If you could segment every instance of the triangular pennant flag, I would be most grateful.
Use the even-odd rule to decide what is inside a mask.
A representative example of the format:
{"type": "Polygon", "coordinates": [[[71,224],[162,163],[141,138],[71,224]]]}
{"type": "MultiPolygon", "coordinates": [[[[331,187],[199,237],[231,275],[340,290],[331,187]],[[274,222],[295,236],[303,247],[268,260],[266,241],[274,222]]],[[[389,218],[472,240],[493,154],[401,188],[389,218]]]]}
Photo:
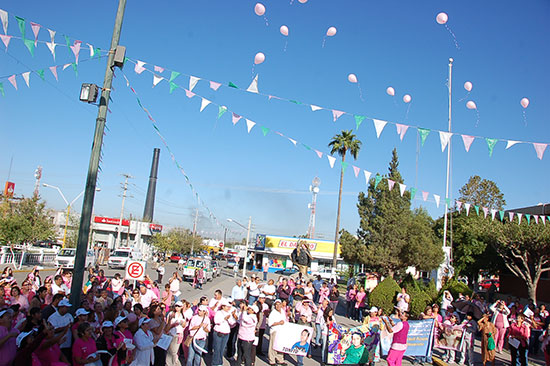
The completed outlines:
{"type": "Polygon", "coordinates": [[[378,174],[375,177],[374,188],[376,189],[378,185],[381,181],[382,180],[382,176],[378,174]]]}
{"type": "Polygon", "coordinates": [[[508,139],[507,144],[505,149],[508,149],[516,144],[520,143],[518,142],[520,141],[509,140],[508,139]]]}
{"type": "Polygon", "coordinates": [[[489,208],[485,207],[482,207],[483,212],[484,214],[484,218],[488,218],[487,217],[489,211],[489,208]]]}
{"type": "Polygon", "coordinates": [[[234,113],[232,113],[232,122],[235,126],[242,117],[241,116],[234,113]]]}
{"type": "Polygon", "coordinates": [[[333,168],[334,166],[334,164],[336,160],[337,159],[330,155],[327,155],[327,158],[329,162],[330,167],[333,168]]]}
{"type": "Polygon", "coordinates": [[[64,35],[63,36],[65,39],[67,47],[70,48],[71,44],[70,43],[70,38],[68,36],[64,35]]]}
{"type": "Polygon", "coordinates": [[[521,220],[523,215],[522,213],[517,213],[518,219],[518,224],[521,224],[521,220]]]}
{"type": "Polygon", "coordinates": [[[135,73],[140,74],[144,71],[147,69],[144,66],[146,63],[142,61],[137,60],[134,69],[135,73]]]}
{"type": "Polygon", "coordinates": [[[423,201],[427,201],[427,200],[429,193],[430,192],[422,191],[422,195],[423,201]]]}
{"type": "Polygon", "coordinates": [[[18,90],[16,78],[16,75],[13,75],[8,78],[8,79],[15,89],[18,90]]]}
{"type": "Polygon", "coordinates": [[[163,73],[165,70],[164,68],[156,65],[154,65],[154,71],[159,73],[163,73]]]}
{"type": "Polygon", "coordinates": [[[323,154],[323,153],[317,150],[315,150],[316,153],[319,158],[322,158],[323,154]]]}
{"type": "Polygon", "coordinates": [[[69,63],[65,64],[64,64],[62,68],[63,71],[67,69],[67,68],[71,66],[71,64],[69,63]]]}
{"type": "Polygon", "coordinates": [[[369,185],[369,181],[372,173],[366,170],[364,170],[364,173],[367,187],[369,185]]]}
{"type": "Polygon", "coordinates": [[[71,65],[75,73],[76,77],[78,77],[78,75],[77,64],[75,63],[71,63],[71,65]]]}
{"type": "Polygon", "coordinates": [[[53,42],[46,42],[46,44],[48,48],[52,54],[54,60],[55,62],[55,49],[57,44],[53,42]]]}
{"type": "Polygon", "coordinates": [[[339,117],[345,113],[345,112],[337,110],[332,110],[333,120],[335,123],[336,121],[339,117]]]}
{"type": "Polygon", "coordinates": [[[359,173],[361,169],[359,167],[355,166],[353,166],[354,174],[357,179],[359,173]]]}
{"type": "Polygon", "coordinates": [[[222,84],[217,82],[211,81],[210,82],[210,88],[214,90],[215,91],[219,90],[218,89],[221,85],[222,84]]]}
{"type": "Polygon", "coordinates": [[[171,74],[169,81],[171,82],[177,78],[180,74],[180,73],[176,71],[172,71],[171,74]]]}
{"type": "Polygon", "coordinates": [[[15,16],[16,20],[17,20],[20,31],[23,39],[25,39],[25,19],[18,16],[15,16]]]}
{"type": "Polygon", "coordinates": [[[346,168],[348,167],[349,163],[344,161],[341,161],[341,164],[343,173],[345,173],[346,168]]]}
{"type": "Polygon", "coordinates": [[[438,207],[439,209],[440,200],[440,196],[436,194],[433,194],[434,199],[435,199],[437,209],[438,207]]]}
{"type": "Polygon", "coordinates": [[[444,151],[448,144],[452,135],[453,134],[449,132],[439,131],[441,147],[442,152],[444,151]]]}
{"type": "Polygon", "coordinates": [[[246,121],[248,133],[250,133],[251,129],[255,126],[256,123],[248,119],[246,119],[246,121]]]}
{"type": "Polygon", "coordinates": [[[403,196],[406,189],[406,185],[401,183],[399,183],[399,188],[401,197],[403,196]]]}
{"type": "Polygon", "coordinates": [[[45,80],[45,74],[44,69],[39,69],[41,70],[37,70],[36,72],[40,77],[43,80],[45,80]]]}
{"type": "Polygon", "coordinates": [[[94,54],[93,57],[95,57],[99,59],[100,57],[101,49],[96,47],[94,50],[94,54]]]}
{"type": "Polygon", "coordinates": [[[544,153],[547,146],[547,144],[541,143],[533,143],[537,156],[541,161],[543,158],[544,153]]]}
{"type": "Polygon", "coordinates": [[[503,210],[499,210],[500,221],[503,221],[504,217],[504,212],[503,210]]]}
{"type": "Polygon", "coordinates": [[[526,220],[527,218],[528,226],[530,224],[530,220],[531,216],[530,214],[525,214],[526,220]]]}
{"type": "Polygon", "coordinates": [[[514,212],[509,212],[509,218],[510,222],[513,222],[514,214],[514,212]]]}
{"type": "Polygon", "coordinates": [[[92,45],[88,43],[87,44],[89,48],[90,57],[89,55],[90,59],[91,58],[93,57],[95,52],[94,53],[94,49],[93,45],[92,45]]]}
{"type": "Polygon", "coordinates": [[[212,101],[205,99],[207,98],[202,97],[201,102],[200,112],[202,112],[211,102],[212,101]]]}
{"type": "Polygon", "coordinates": [[[308,150],[310,150],[311,152],[312,148],[311,147],[303,143],[301,143],[302,146],[308,150]]]}
{"type": "MultiPolygon", "coordinates": [[[[169,93],[171,94],[174,90],[178,88],[178,86],[175,82],[171,81],[169,81],[169,93]]],[[[189,94],[186,95],[190,98],[189,94]]],[[[191,92],[189,91],[189,93],[193,93],[191,92]]],[[[194,97],[194,92],[193,95],[194,97]]],[[[186,91],[187,93],[187,90],[186,91]]]]}
{"type": "Polygon", "coordinates": [[[310,105],[311,110],[313,111],[317,111],[322,109],[324,108],[314,105],[310,105]]]}
{"type": "Polygon", "coordinates": [[[474,205],[474,209],[475,209],[477,215],[479,216],[479,208],[481,208],[477,205],[474,205]]]}
{"type": "Polygon", "coordinates": [[[10,41],[12,37],[13,36],[7,35],[0,35],[0,37],[6,48],[6,52],[7,52],[10,41]]]}
{"type": "Polygon", "coordinates": [[[462,135],[461,134],[462,138],[466,152],[469,152],[470,147],[475,138],[474,136],[466,135],[462,135]]]}
{"type": "Polygon", "coordinates": [[[382,132],[382,131],[387,123],[386,121],[375,119],[373,119],[373,121],[377,136],[377,138],[379,138],[382,132]]]}
{"type": "Polygon", "coordinates": [[[3,88],[3,83],[0,82],[0,94],[1,92],[2,96],[5,96],[4,87],[3,88]]]}
{"type": "Polygon", "coordinates": [[[466,214],[468,217],[470,209],[471,205],[470,203],[465,203],[464,206],[466,210],[466,214]]]}
{"type": "Polygon", "coordinates": [[[30,88],[30,71],[26,72],[21,74],[27,86],[30,88]]]}
{"type": "Polygon", "coordinates": [[[36,22],[30,22],[33,33],[35,37],[35,46],[37,45],[37,41],[39,32],[41,27],[40,24],[34,23],[36,22]]]}
{"type": "Polygon", "coordinates": [[[187,97],[190,99],[194,97],[196,94],[186,89],[184,89],[187,97]]]}
{"type": "Polygon", "coordinates": [[[290,142],[294,144],[295,147],[297,143],[297,141],[291,138],[288,138],[290,142]]]}
{"type": "Polygon", "coordinates": [[[400,140],[403,141],[404,136],[409,127],[408,125],[400,124],[396,123],[397,134],[400,136],[400,140]]]}
{"type": "Polygon", "coordinates": [[[247,89],[247,92],[256,93],[258,93],[258,75],[256,75],[251,83],[247,89]]]}
{"type": "Polygon", "coordinates": [[[57,82],[58,80],[57,69],[56,71],[57,66],[53,66],[49,67],[49,68],[51,72],[54,76],[57,82]]]}
{"type": "Polygon", "coordinates": [[[411,197],[411,201],[414,200],[415,196],[416,196],[417,188],[411,187],[413,188],[410,188],[411,197]]]}
{"type": "Polygon", "coordinates": [[[489,155],[491,158],[493,151],[493,150],[495,146],[498,141],[498,139],[490,138],[485,138],[486,141],[488,146],[489,151],[489,155]]]}
{"type": "Polygon", "coordinates": [[[223,116],[223,114],[227,112],[227,107],[225,106],[219,106],[218,119],[223,116]]]}
{"type": "Polygon", "coordinates": [[[33,57],[34,57],[35,44],[33,40],[25,39],[23,39],[23,41],[25,45],[33,57]]]}
{"type": "Polygon", "coordinates": [[[1,9],[0,10],[0,18],[2,25],[4,33],[5,34],[7,34],[8,24],[8,13],[5,11],[1,9]]]}
{"type": "Polygon", "coordinates": [[[395,181],[390,179],[387,179],[388,187],[389,187],[389,191],[393,191],[392,190],[395,184],[395,181]]]}
{"type": "Polygon", "coordinates": [[[450,198],[445,198],[446,207],[450,207],[450,198]]]}
{"type": "Polygon", "coordinates": [[[457,200],[456,203],[457,208],[459,212],[460,212],[462,208],[462,204],[463,204],[462,202],[457,200]]]}
{"type": "Polygon", "coordinates": [[[420,133],[421,141],[421,146],[424,146],[425,141],[431,130],[430,129],[422,128],[417,128],[419,135],[420,133]]]}
{"type": "Polygon", "coordinates": [[[494,221],[497,211],[496,209],[491,209],[491,215],[492,221],[494,221]]]}
{"type": "Polygon", "coordinates": [[[52,44],[55,40],[56,31],[48,29],[48,30],[52,44]]]}
{"type": "Polygon", "coordinates": [[[153,74],[153,87],[155,87],[158,83],[164,79],[163,77],[159,76],[158,76],[155,74],[153,74]]]}
{"type": "Polygon", "coordinates": [[[366,117],[364,116],[358,115],[356,115],[354,116],[356,124],[356,128],[357,130],[366,117]]]}
{"type": "Polygon", "coordinates": [[[539,215],[533,215],[534,219],[535,219],[535,223],[538,224],[539,215]]]}
{"type": "Polygon", "coordinates": [[[200,79],[200,78],[194,76],[190,76],[189,81],[189,90],[192,91],[200,79]]]}
{"type": "Polygon", "coordinates": [[[238,89],[238,88],[234,83],[230,82],[229,82],[228,86],[232,88],[238,89]]]}
{"type": "Polygon", "coordinates": [[[75,57],[75,63],[78,64],[79,56],[81,45],[82,42],[78,40],[77,39],[74,43],[74,45],[70,47],[75,57]]]}
{"type": "Polygon", "coordinates": [[[270,129],[264,126],[261,126],[262,134],[263,132],[264,137],[267,136],[268,132],[269,134],[270,129]]]}

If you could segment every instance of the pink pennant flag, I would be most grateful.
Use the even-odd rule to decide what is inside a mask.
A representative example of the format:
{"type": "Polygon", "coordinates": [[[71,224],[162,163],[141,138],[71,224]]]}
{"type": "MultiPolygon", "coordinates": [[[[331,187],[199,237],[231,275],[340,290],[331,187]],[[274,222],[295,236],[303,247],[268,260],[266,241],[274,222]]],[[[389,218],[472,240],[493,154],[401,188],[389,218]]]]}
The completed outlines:
{"type": "Polygon", "coordinates": [[[157,66],[155,64],[154,69],[154,71],[159,73],[163,73],[165,69],[163,67],[157,66]]]}
{"type": "Polygon", "coordinates": [[[322,158],[323,154],[323,153],[317,150],[315,150],[316,153],[319,158],[322,158]]]}
{"type": "Polygon", "coordinates": [[[355,166],[353,166],[354,173],[356,178],[357,178],[359,173],[361,169],[359,167],[355,166]]]}
{"type": "Polygon", "coordinates": [[[345,112],[337,110],[332,110],[333,119],[334,123],[340,116],[342,116],[345,112]]]}
{"type": "Polygon", "coordinates": [[[57,69],[56,71],[57,66],[53,66],[49,67],[49,68],[51,72],[54,76],[57,82],[58,80],[57,69]]]}
{"type": "Polygon", "coordinates": [[[513,222],[514,214],[514,212],[509,212],[509,218],[510,222],[513,222]]]}
{"type": "Polygon", "coordinates": [[[541,161],[543,158],[543,157],[547,144],[539,143],[533,143],[533,145],[536,151],[537,156],[541,161]]]}
{"type": "Polygon", "coordinates": [[[210,88],[214,90],[215,91],[219,90],[218,89],[221,85],[222,84],[217,82],[211,81],[210,82],[210,88]]]}
{"type": "Polygon", "coordinates": [[[189,90],[185,89],[184,88],[187,97],[189,98],[193,98],[196,94],[189,90]]]}
{"type": "Polygon", "coordinates": [[[5,34],[7,34],[8,22],[8,13],[4,10],[0,9],[0,20],[1,20],[4,33],[5,34]]]}
{"type": "Polygon", "coordinates": [[[8,79],[15,89],[18,90],[16,78],[16,75],[13,75],[8,78],[8,79]]]}
{"type": "Polygon", "coordinates": [[[297,141],[291,138],[288,138],[290,142],[294,144],[295,147],[297,143],[297,141]]]}
{"type": "Polygon", "coordinates": [[[406,189],[406,185],[401,183],[399,183],[399,188],[401,197],[403,196],[406,189]]]}
{"type": "Polygon", "coordinates": [[[482,209],[484,213],[484,218],[488,218],[487,217],[489,211],[489,208],[485,207],[482,207],[482,209]]]}
{"type": "Polygon", "coordinates": [[[330,155],[327,155],[327,156],[329,163],[330,167],[333,168],[336,160],[337,159],[330,155]]]}
{"type": "Polygon", "coordinates": [[[137,60],[136,65],[135,64],[134,71],[138,74],[140,74],[147,69],[144,68],[145,62],[137,60]]]}
{"type": "Polygon", "coordinates": [[[462,208],[462,204],[463,204],[462,202],[457,200],[456,203],[458,211],[460,212],[462,208]]]}
{"type": "MultiPolygon", "coordinates": [[[[546,224],[546,216],[541,216],[542,222],[545,226],[546,224]]],[[[550,217],[549,220],[550,222],[550,217]]]]}
{"type": "Polygon", "coordinates": [[[74,45],[70,47],[75,57],[75,63],[78,64],[79,54],[82,42],[78,40],[75,40],[74,45]]]}
{"type": "Polygon", "coordinates": [[[422,191],[422,196],[424,201],[428,201],[427,200],[429,193],[430,192],[422,191]]]}
{"type": "Polygon", "coordinates": [[[391,192],[395,184],[395,181],[391,180],[392,179],[387,179],[389,189],[391,192]]]}
{"type": "Polygon", "coordinates": [[[21,74],[27,86],[30,88],[30,71],[26,72],[21,74]]]}
{"type": "Polygon", "coordinates": [[[6,51],[7,53],[8,47],[8,46],[12,37],[13,36],[7,35],[0,35],[0,37],[6,48],[5,52],[6,51]]]}
{"type": "Polygon", "coordinates": [[[282,132],[274,131],[276,134],[282,137],[286,137],[281,133],[282,132]]]}
{"type": "Polygon", "coordinates": [[[533,216],[535,220],[536,224],[538,224],[539,216],[540,215],[533,215],[533,216]]]}
{"type": "Polygon", "coordinates": [[[38,36],[41,26],[40,24],[32,22],[30,22],[33,33],[35,37],[35,46],[37,46],[37,40],[38,36]]]}
{"type": "Polygon", "coordinates": [[[241,116],[234,113],[232,113],[232,122],[235,126],[242,117],[241,116]]]}
{"type": "Polygon", "coordinates": [[[407,125],[396,123],[397,134],[400,135],[400,140],[403,141],[404,136],[406,132],[409,127],[408,125],[407,125]]]}
{"type": "Polygon", "coordinates": [[[464,146],[466,151],[469,152],[470,147],[473,142],[475,138],[473,136],[465,135],[461,135],[463,140],[464,146]]]}
{"type": "Polygon", "coordinates": [[[268,99],[269,101],[274,97],[272,95],[268,95],[268,99]]]}

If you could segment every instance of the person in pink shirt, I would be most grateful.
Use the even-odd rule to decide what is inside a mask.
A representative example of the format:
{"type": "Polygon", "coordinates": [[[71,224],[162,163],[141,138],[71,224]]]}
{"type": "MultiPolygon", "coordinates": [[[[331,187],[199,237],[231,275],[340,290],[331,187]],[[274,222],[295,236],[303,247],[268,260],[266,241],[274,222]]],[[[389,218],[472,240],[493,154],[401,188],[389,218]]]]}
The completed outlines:
{"type": "Polygon", "coordinates": [[[41,363],[41,366],[65,365],[69,365],[69,362],[65,356],[61,351],[60,347],[60,343],[65,336],[65,334],[69,331],[69,327],[65,327],[62,331],[56,334],[53,331],[53,327],[49,324],[47,324],[48,333],[45,339],[43,340],[38,348],[34,353],[41,363]]]}
{"type": "Polygon", "coordinates": [[[193,338],[193,342],[189,348],[186,366],[200,366],[202,354],[206,352],[206,344],[209,333],[211,329],[211,324],[207,305],[200,305],[198,308],[198,313],[192,317],[189,326],[189,333],[193,338]]]}
{"type": "Polygon", "coordinates": [[[519,363],[522,366],[527,366],[527,355],[529,344],[530,333],[530,329],[529,325],[525,321],[525,315],[522,313],[518,314],[515,322],[511,323],[510,327],[509,338],[515,340],[518,345],[517,347],[513,346],[513,341],[510,341],[511,365],[517,365],[518,363],[517,361],[519,357],[519,363]]]}
{"type": "Polygon", "coordinates": [[[355,299],[357,292],[357,285],[354,285],[349,287],[347,293],[346,291],[347,312],[347,317],[351,319],[355,319],[355,299]]]}
{"type": "Polygon", "coordinates": [[[328,286],[327,282],[323,282],[323,283],[320,289],[319,290],[319,304],[322,304],[325,299],[329,300],[328,299],[330,294],[330,290],[328,286]]]}
{"type": "Polygon", "coordinates": [[[355,307],[358,321],[361,322],[363,321],[363,316],[364,316],[363,312],[366,306],[366,295],[367,295],[364,288],[362,287],[361,287],[358,292],[355,299],[355,307]]]}
{"type": "Polygon", "coordinates": [[[307,300],[307,299],[301,302],[302,303],[297,304],[295,310],[297,314],[296,318],[304,318],[303,322],[309,324],[310,326],[313,320],[313,314],[317,312],[317,307],[313,304],[312,300],[307,300]]]}
{"type": "Polygon", "coordinates": [[[401,321],[396,324],[391,319],[387,317],[383,317],[382,319],[385,324],[388,331],[393,334],[392,344],[388,353],[386,360],[389,366],[401,366],[402,362],[403,356],[407,348],[407,338],[409,329],[408,318],[408,313],[403,311],[399,311],[399,317],[401,321]]]}
{"type": "Polygon", "coordinates": [[[100,360],[99,355],[94,355],[97,351],[96,343],[92,336],[93,334],[93,329],[89,323],[81,323],[77,329],[78,337],[75,341],[72,348],[72,352],[73,366],[83,366],[90,362],[94,362],[100,360]]]}
{"type": "Polygon", "coordinates": [[[251,366],[253,362],[251,355],[252,355],[252,348],[255,338],[256,324],[257,326],[259,309],[256,305],[248,306],[241,302],[241,314],[238,321],[239,325],[238,336],[238,340],[237,349],[238,347],[237,365],[240,365],[244,358],[245,366],[251,366]]]}
{"type": "Polygon", "coordinates": [[[315,334],[316,332],[315,341],[315,346],[317,347],[321,344],[322,336],[322,326],[324,318],[324,313],[326,309],[327,309],[329,305],[329,300],[325,299],[321,301],[321,305],[318,307],[317,312],[315,318],[315,334]]]}
{"type": "Polygon", "coordinates": [[[13,286],[11,289],[11,297],[10,301],[12,305],[15,304],[19,304],[22,311],[27,311],[29,307],[29,302],[27,296],[23,295],[20,290],[18,286],[13,286]]]}
{"type": "Polygon", "coordinates": [[[162,301],[166,306],[166,308],[169,308],[172,302],[173,296],[173,295],[170,289],[170,284],[166,284],[165,286],[165,290],[162,293],[162,301]]]}
{"type": "Polygon", "coordinates": [[[20,332],[15,328],[12,329],[12,324],[13,310],[9,309],[4,310],[0,311],[0,366],[11,366],[14,359],[16,355],[17,348],[16,343],[16,338],[20,332]]]}

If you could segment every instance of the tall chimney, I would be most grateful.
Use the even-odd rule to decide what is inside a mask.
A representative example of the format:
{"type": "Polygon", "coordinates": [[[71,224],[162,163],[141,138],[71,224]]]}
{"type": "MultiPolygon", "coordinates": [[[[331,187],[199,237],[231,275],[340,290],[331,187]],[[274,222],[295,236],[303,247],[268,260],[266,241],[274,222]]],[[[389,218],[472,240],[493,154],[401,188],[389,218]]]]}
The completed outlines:
{"type": "Polygon", "coordinates": [[[147,193],[143,217],[143,221],[150,222],[153,220],[154,208],[155,197],[156,187],[160,149],[158,148],[154,148],[150,175],[147,193]]]}

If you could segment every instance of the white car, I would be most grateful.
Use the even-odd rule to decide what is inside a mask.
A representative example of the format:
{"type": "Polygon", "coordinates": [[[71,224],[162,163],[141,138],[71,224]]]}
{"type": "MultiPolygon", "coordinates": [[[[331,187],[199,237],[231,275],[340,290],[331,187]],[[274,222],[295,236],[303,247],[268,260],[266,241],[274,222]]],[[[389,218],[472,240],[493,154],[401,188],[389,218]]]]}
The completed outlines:
{"type": "Polygon", "coordinates": [[[337,283],[340,278],[341,277],[337,274],[333,274],[331,268],[323,268],[311,274],[316,278],[319,274],[321,277],[321,279],[325,280],[328,282],[332,277],[337,283]]]}
{"type": "MultiPolygon", "coordinates": [[[[75,258],[76,254],[76,248],[65,248],[60,250],[56,256],[55,263],[57,268],[70,269],[74,269],[75,258]]],[[[85,264],[85,268],[87,268],[94,265],[96,261],[95,254],[93,250],[87,250],[87,252],[85,264]]]]}
{"type": "Polygon", "coordinates": [[[134,252],[130,249],[124,248],[120,248],[115,250],[110,255],[108,261],[108,265],[109,269],[118,268],[125,269],[128,261],[132,259],[136,259],[142,256],[138,253],[134,252]]]}

